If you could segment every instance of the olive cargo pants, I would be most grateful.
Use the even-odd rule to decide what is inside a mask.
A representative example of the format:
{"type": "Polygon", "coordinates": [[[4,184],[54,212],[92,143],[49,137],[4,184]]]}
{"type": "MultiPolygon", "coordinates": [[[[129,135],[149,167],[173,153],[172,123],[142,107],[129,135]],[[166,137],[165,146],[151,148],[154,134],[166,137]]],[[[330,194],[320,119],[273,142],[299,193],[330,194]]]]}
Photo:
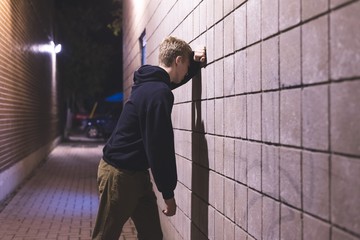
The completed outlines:
{"type": "Polygon", "coordinates": [[[102,158],[98,168],[98,177],[97,177],[100,196],[98,215],[97,216],[92,238],[98,240],[118,240],[120,236],[123,226],[127,220],[131,217],[134,223],[138,233],[138,239],[145,240],[145,239],[158,240],[162,240],[162,232],[160,224],[158,208],[156,201],[156,197],[153,191],[149,173],[148,171],[131,171],[118,169],[108,164],[102,158]]]}

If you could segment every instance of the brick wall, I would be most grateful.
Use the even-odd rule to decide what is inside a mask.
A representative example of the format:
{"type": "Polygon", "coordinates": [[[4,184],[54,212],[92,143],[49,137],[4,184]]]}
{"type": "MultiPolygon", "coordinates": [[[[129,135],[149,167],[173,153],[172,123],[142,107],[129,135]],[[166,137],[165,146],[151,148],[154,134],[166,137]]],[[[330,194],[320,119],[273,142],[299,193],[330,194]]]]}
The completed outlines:
{"type": "MultiPolygon", "coordinates": [[[[146,28],[147,48],[147,63],[157,64],[158,45],[165,36],[174,35],[184,39],[194,47],[205,44],[207,48],[208,64],[198,77],[183,87],[174,91],[176,102],[173,109],[173,118],[179,179],[176,194],[178,209],[176,216],[171,218],[161,217],[166,239],[354,239],[360,239],[360,67],[360,1],[338,0],[199,0],[193,1],[177,0],[124,0],[124,87],[127,97],[131,90],[133,71],[140,66],[140,51],[138,39],[146,28]]],[[[164,206],[159,194],[159,205],[164,206]]]]}
{"type": "Polygon", "coordinates": [[[26,163],[24,159],[27,159],[40,150],[44,154],[35,154],[32,158],[36,157],[35,161],[42,160],[49,149],[43,149],[59,135],[56,74],[55,69],[55,54],[42,52],[41,44],[49,44],[52,34],[52,14],[53,8],[52,1],[43,0],[39,1],[29,0],[1,0],[0,5],[0,122],[0,200],[11,191],[8,186],[14,186],[32,170],[33,164],[26,163]],[[20,170],[17,166],[23,166],[20,170]]]}

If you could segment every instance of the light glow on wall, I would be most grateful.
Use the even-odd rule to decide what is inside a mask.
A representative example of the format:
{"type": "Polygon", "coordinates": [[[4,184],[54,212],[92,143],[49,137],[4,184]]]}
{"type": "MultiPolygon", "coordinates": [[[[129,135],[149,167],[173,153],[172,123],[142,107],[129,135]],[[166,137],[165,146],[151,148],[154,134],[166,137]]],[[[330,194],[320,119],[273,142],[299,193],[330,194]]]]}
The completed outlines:
{"type": "Polygon", "coordinates": [[[55,44],[54,41],[51,41],[47,44],[36,44],[24,46],[20,48],[19,49],[24,52],[30,52],[36,54],[49,54],[51,58],[51,72],[52,90],[51,88],[52,94],[52,100],[55,104],[57,97],[57,90],[56,86],[57,72],[56,55],[60,53],[62,50],[62,45],[60,44],[55,44]]]}

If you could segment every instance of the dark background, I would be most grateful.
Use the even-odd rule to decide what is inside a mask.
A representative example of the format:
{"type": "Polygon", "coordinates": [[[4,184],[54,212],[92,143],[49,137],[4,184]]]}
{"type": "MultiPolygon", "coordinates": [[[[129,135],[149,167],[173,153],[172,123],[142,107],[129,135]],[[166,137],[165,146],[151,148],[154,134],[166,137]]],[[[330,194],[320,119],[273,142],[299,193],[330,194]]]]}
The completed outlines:
{"type": "Polygon", "coordinates": [[[56,43],[62,44],[62,52],[57,57],[58,77],[62,96],[66,108],[70,108],[73,113],[89,113],[95,102],[101,102],[107,97],[118,92],[122,92],[122,46],[121,23],[122,3],[118,0],[104,0],[100,1],[90,0],[55,0],[55,27],[54,32],[56,43]]]}

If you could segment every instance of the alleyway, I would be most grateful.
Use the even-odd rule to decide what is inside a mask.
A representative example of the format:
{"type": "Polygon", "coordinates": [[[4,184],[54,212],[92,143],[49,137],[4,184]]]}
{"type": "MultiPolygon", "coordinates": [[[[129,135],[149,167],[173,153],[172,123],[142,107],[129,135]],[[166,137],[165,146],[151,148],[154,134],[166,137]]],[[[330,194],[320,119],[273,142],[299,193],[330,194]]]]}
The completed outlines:
{"type": "MultiPolygon", "coordinates": [[[[64,143],[55,148],[49,156],[46,162],[36,170],[32,176],[26,182],[7,203],[0,207],[0,239],[3,240],[73,240],[83,240],[90,239],[96,216],[98,205],[98,199],[96,183],[96,177],[97,165],[101,156],[101,152],[103,143],[90,142],[86,143],[77,143],[64,143]]],[[[132,223],[128,222],[124,227],[123,234],[120,238],[122,240],[137,240],[135,230],[132,223]]]]}

